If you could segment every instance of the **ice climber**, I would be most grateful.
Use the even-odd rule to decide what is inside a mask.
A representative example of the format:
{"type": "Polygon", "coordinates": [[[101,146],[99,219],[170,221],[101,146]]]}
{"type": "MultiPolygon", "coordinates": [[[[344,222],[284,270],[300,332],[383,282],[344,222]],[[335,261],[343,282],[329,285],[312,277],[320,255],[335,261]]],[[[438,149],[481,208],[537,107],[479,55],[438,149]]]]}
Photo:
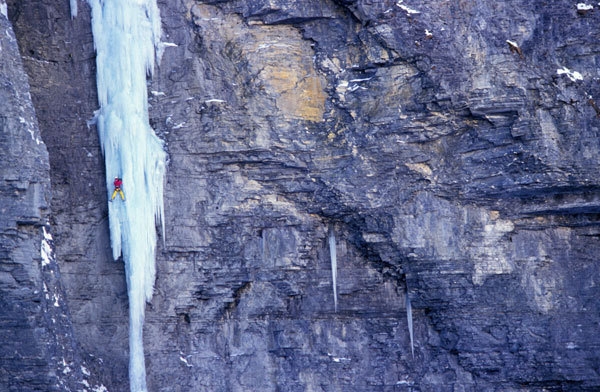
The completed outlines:
{"type": "Polygon", "coordinates": [[[114,200],[118,192],[123,202],[125,199],[124,194],[121,188],[122,184],[122,179],[118,177],[115,177],[113,184],[114,184],[114,190],[112,194],[111,201],[114,200]]]}

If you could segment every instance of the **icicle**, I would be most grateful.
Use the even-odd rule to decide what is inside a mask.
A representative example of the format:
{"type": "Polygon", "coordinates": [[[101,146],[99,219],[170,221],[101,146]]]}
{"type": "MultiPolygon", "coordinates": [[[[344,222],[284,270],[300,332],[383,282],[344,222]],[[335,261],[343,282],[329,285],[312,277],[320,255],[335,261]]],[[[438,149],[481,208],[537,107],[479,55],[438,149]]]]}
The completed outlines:
{"type": "Polygon", "coordinates": [[[408,328],[410,340],[412,356],[414,359],[414,342],[413,327],[412,308],[410,299],[408,293],[408,288],[405,293],[405,299],[406,311],[408,328]]]}
{"type": "Polygon", "coordinates": [[[122,254],[125,265],[129,302],[130,388],[132,392],[146,391],[146,377],[142,334],[146,302],[151,300],[155,276],[156,224],[160,222],[164,240],[163,193],[166,155],[163,149],[163,144],[149,125],[146,76],[152,74],[155,58],[155,50],[160,44],[160,17],[155,0],[88,0],[91,6],[92,18],[92,29],[96,51],[98,96],[100,107],[95,116],[101,144],[105,159],[107,194],[111,197],[114,177],[122,178],[125,202],[118,197],[109,203],[109,222],[113,255],[116,261],[122,254]]]}
{"type": "Polygon", "coordinates": [[[77,17],[78,11],[78,7],[77,0],[70,0],[70,8],[71,18],[73,19],[77,17]]]}
{"type": "Polygon", "coordinates": [[[330,225],[329,230],[329,245],[331,266],[332,280],[333,291],[334,305],[334,309],[337,313],[337,262],[336,241],[335,236],[334,229],[332,225],[330,225]]]}

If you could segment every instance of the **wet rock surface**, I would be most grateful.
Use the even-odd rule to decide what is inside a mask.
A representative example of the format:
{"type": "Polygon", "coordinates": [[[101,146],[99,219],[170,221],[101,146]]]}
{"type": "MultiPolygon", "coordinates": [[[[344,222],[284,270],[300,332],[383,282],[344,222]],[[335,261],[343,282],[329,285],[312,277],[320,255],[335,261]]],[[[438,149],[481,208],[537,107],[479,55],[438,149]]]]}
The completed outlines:
{"type": "MultiPolygon", "coordinates": [[[[194,1],[160,2],[166,48],[153,80],[149,83],[152,125],[166,143],[169,159],[165,198],[166,234],[158,251],[156,293],[147,310],[145,337],[149,389],[159,391],[337,390],[352,391],[597,390],[600,386],[597,252],[599,247],[598,114],[598,9],[583,13],[570,1],[449,2],[371,1],[194,1]],[[334,311],[327,235],[329,226],[337,236],[339,311],[334,311]],[[410,295],[415,333],[415,357],[411,355],[404,296],[410,295]]],[[[83,354],[97,357],[94,368],[109,391],[127,391],[127,301],[122,263],[110,261],[102,161],[95,130],[86,126],[96,107],[93,49],[86,4],[80,4],[78,18],[71,20],[66,2],[30,1],[8,2],[43,137],[48,149],[53,193],[50,218],[74,333],[83,354]]]]}

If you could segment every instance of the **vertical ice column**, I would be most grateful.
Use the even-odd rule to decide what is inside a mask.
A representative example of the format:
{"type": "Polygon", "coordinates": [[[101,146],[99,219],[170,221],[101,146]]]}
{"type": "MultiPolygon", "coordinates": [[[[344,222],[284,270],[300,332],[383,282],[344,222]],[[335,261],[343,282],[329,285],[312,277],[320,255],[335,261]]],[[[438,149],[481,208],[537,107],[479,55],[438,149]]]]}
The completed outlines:
{"type": "Polygon", "coordinates": [[[97,85],[100,108],[96,114],[96,122],[105,159],[107,189],[110,198],[115,177],[122,177],[125,202],[118,197],[109,203],[109,221],[113,256],[116,261],[122,253],[125,264],[129,301],[129,335],[130,357],[129,369],[130,387],[132,392],[146,391],[146,377],[142,334],[146,301],[151,300],[155,277],[156,221],[163,222],[163,186],[166,156],[162,143],[149,125],[146,78],[153,72],[156,51],[160,43],[160,16],[155,0],[89,0],[92,13],[92,29],[97,57],[97,85]]]}
{"type": "Polygon", "coordinates": [[[414,359],[414,341],[413,326],[412,307],[410,299],[408,292],[408,290],[406,290],[405,295],[405,301],[407,320],[409,334],[411,349],[412,356],[414,359]]]}
{"type": "Polygon", "coordinates": [[[78,11],[78,7],[77,0],[70,0],[70,6],[71,18],[73,18],[77,17],[78,11]]]}
{"type": "Polygon", "coordinates": [[[330,226],[329,229],[329,238],[328,238],[330,253],[332,280],[333,291],[334,307],[335,312],[337,312],[337,259],[336,242],[334,230],[333,226],[330,226]]]}

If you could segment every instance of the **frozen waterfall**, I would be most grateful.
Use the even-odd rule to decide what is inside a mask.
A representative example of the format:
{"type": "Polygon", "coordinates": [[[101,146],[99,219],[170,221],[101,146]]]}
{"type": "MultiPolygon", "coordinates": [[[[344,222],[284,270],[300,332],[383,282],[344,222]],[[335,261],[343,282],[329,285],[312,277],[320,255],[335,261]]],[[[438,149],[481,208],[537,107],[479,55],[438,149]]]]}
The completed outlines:
{"type": "Polygon", "coordinates": [[[159,11],[155,0],[88,0],[91,7],[92,17],[92,29],[97,57],[97,84],[100,109],[96,113],[95,118],[105,159],[107,188],[109,200],[113,190],[113,178],[122,178],[125,202],[118,196],[109,203],[109,220],[112,252],[115,260],[122,255],[125,264],[129,301],[130,391],[135,392],[146,391],[146,380],[143,341],[142,336],[146,301],[151,300],[155,276],[156,222],[161,222],[164,239],[163,202],[163,186],[166,156],[162,143],[148,123],[147,76],[152,74],[155,61],[155,53],[159,49],[161,32],[159,11]]]}

